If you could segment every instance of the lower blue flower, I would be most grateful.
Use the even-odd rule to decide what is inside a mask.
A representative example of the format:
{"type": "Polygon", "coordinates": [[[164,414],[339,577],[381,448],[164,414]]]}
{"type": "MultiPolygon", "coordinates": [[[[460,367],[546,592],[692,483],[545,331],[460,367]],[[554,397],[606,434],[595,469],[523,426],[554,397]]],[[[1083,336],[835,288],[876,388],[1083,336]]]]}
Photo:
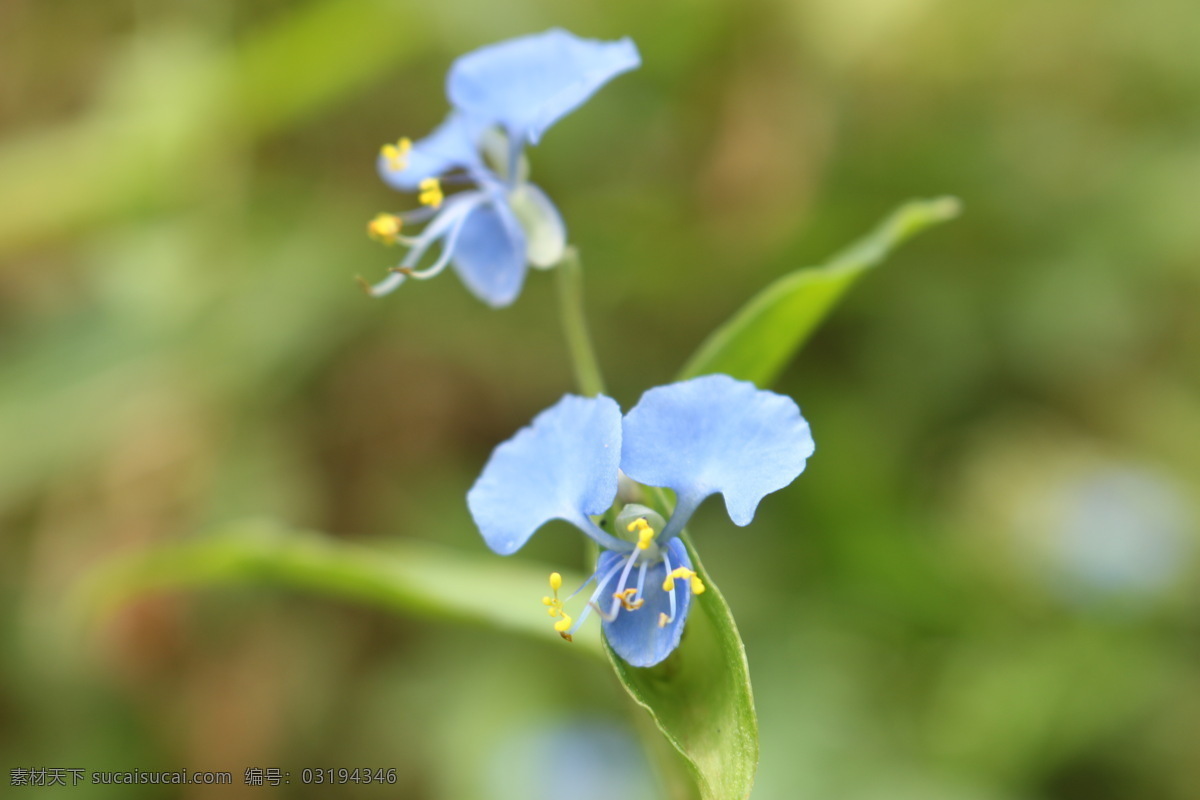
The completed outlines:
{"type": "Polygon", "coordinates": [[[505,556],[516,551],[546,522],[558,518],[571,523],[602,546],[595,573],[571,596],[560,600],[561,577],[555,572],[550,579],[552,594],[542,599],[558,631],[568,640],[593,611],[601,617],[604,634],[615,652],[634,667],[661,663],[680,643],[693,594],[705,591],[679,535],[694,511],[711,494],[722,494],[733,523],[747,526],[763,496],[789,485],[803,470],[814,449],[808,425],[793,400],[723,375],[710,375],[648,391],[624,418],[612,398],[566,396],[496,450],[468,495],[469,509],[489,548],[505,556]],[[622,474],[641,484],[672,489],[678,501],[674,513],[666,520],[649,508],[631,503],[619,508],[614,531],[604,530],[595,518],[614,508],[622,474]],[[565,605],[592,583],[594,588],[577,621],[568,614],[565,605]]]}

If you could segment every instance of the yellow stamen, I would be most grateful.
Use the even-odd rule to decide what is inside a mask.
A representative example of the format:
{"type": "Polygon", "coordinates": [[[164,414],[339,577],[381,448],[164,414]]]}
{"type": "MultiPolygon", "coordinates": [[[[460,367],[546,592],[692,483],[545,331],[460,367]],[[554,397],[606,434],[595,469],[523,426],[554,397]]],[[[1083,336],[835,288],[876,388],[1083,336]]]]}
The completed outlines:
{"type": "Polygon", "coordinates": [[[661,628],[665,627],[672,619],[665,613],[660,612],[658,623],[658,626],[661,628]]]}
{"type": "Polygon", "coordinates": [[[668,574],[663,584],[663,591],[670,591],[673,586],[673,582],[677,579],[684,578],[689,579],[691,590],[693,594],[700,594],[706,590],[702,582],[694,571],[685,567],[678,567],[668,574]]]}
{"type": "Polygon", "coordinates": [[[426,178],[419,183],[419,190],[418,199],[421,204],[435,208],[439,208],[443,201],[444,197],[440,182],[437,178],[426,178]]]}
{"type": "Polygon", "coordinates": [[[392,245],[396,243],[402,228],[402,219],[396,215],[380,213],[368,223],[367,228],[368,235],[373,239],[387,245],[392,245]]]}
{"type": "Polygon", "coordinates": [[[403,137],[397,141],[396,145],[386,144],[381,148],[381,153],[388,163],[388,169],[395,171],[400,171],[406,169],[408,164],[408,157],[412,144],[410,139],[403,137]]]}
{"type": "Polygon", "coordinates": [[[572,618],[564,610],[563,603],[558,597],[558,592],[562,585],[562,575],[554,571],[549,578],[549,584],[554,596],[543,596],[542,603],[546,606],[549,617],[557,619],[553,627],[566,641],[572,641],[571,635],[566,632],[572,626],[572,618]]]}
{"type": "Polygon", "coordinates": [[[632,611],[636,610],[644,605],[644,599],[638,599],[635,601],[631,600],[637,592],[636,588],[627,588],[621,592],[613,593],[613,598],[619,600],[624,609],[628,611],[632,611]]]}
{"type": "Polygon", "coordinates": [[[627,526],[627,530],[632,533],[636,532],[638,536],[637,547],[642,550],[647,550],[651,545],[655,535],[655,532],[644,517],[639,517],[632,522],[627,526]]]}

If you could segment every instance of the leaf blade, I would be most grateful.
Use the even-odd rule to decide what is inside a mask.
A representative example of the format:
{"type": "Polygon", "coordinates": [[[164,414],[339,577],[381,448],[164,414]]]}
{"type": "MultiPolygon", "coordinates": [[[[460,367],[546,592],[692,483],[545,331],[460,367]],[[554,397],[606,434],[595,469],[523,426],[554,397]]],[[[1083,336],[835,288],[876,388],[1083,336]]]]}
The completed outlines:
{"type": "Polygon", "coordinates": [[[678,381],[712,373],[723,373],[766,387],[772,384],[791,358],[803,345],[849,288],[865,273],[882,262],[893,249],[920,231],[956,217],[960,211],[959,201],[951,196],[928,200],[916,200],[906,203],[891,214],[870,233],[820,266],[802,268],[781,277],[757,294],[706,339],[681,371],[678,381]]]}
{"type": "MultiPolygon", "coordinates": [[[[71,609],[82,621],[93,619],[146,592],[247,584],[295,588],[354,601],[409,615],[504,630],[547,642],[560,641],[546,620],[536,597],[548,573],[525,562],[508,563],[462,556],[445,547],[399,541],[376,547],[339,540],[313,532],[292,530],[270,521],[242,521],[188,541],[166,544],[113,558],[94,569],[76,587],[70,599],[71,609]]],[[[601,656],[599,637],[578,636],[572,649],[594,656],[601,656]]],[[[583,580],[580,576],[564,575],[565,580],[583,580]]]]}

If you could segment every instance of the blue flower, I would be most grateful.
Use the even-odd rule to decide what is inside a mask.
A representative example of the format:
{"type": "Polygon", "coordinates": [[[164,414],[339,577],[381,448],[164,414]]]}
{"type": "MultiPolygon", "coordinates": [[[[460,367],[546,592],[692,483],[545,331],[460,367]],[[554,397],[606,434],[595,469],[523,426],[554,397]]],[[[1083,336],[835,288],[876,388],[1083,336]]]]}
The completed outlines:
{"type": "Polygon", "coordinates": [[[711,494],[722,493],[731,520],[740,527],[749,524],[762,497],[794,481],[815,449],[808,425],[793,400],[723,375],[709,375],[647,391],[624,418],[615,400],[567,395],[509,440],[498,446],[467,496],[469,509],[489,548],[503,556],[518,551],[543,524],[555,518],[570,522],[602,547],[595,572],[580,589],[594,582],[596,587],[576,623],[567,613],[558,593],[562,580],[557,572],[550,576],[552,595],[543,599],[558,631],[568,639],[594,608],[600,616],[609,645],[634,667],[660,663],[678,646],[693,595],[705,591],[683,543],[677,538],[696,508],[711,494]],[[605,531],[593,518],[614,508],[621,474],[641,484],[672,489],[677,506],[668,520],[642,505],[627,504],[618,511],[614,532],[605,531]]]}
{"type": "Polygon", "coordinates": [[[368,224],[368,234],[387,244],[405,244],[410,250],[386,279],[367,289],[376,297],[396,289],[407,278],[430,278],[451,264],[471,292],[493,307],[509,306],[520,292],[528,265],[546,269],[560,261],[566,241],[565,227],[557,209],[541,189],[528,181],[528,167],[521,154],[526,145],[537,145],[545,130],[584,102],[611,78],[641,65],[637,49],[629,39],[607,42],[579,38],[558,28],[481,48],[456,60],[447,76],[447,94],[454,110],[432,134],[414,143],[405,137],[382,148],[377,165],[382,178],[395,189],[417,192],[421,207],[403,214],[380,214],[368,224]],[[429,267],[418,269],[423,257],[438,243],[442,249],[429,267]],[[416,237],[402,233],[409,224],[426,224],[416,237]],[[444,189],[461,186],[461,191],[447,195],[444,189]]]}

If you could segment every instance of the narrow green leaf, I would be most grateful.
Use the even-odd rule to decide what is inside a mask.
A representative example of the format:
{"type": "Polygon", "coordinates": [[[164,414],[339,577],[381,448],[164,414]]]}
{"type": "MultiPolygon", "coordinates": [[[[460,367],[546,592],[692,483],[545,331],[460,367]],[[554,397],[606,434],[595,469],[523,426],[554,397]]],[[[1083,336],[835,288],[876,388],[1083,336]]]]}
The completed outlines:
{"type": "Polygon", "coordinates": [[[846,291],[866,272],[883,261],[894,248],[918,232],[958,216],[961,204],[954,197],[910,201],[895,211],[867,236],[835,256],[822,266],[799,269],[780,278],[758,293],[730,319],[710,335],[683,369],[680,380],[712,373],[723,373],[767,387],[774,382],[789,360],[803,345],[846,291]]]}
{"type": "MultiPolygon", "coordinates": [[[[150,591],[193,589],[234,584],[287,587],[312,591],[402,613],[504,630],[547,641],[559,642],[537,600],[549,572],[525,562],[467,557],[437,545],[397,542],[369,546],[341,541],[317,533],[291,530],[267,521],[245,521],[185,542],[163,545],[116,558],[88,574],[72,598],[75,611],[87,618],[108,612],[125,601],[150,591]]],[[[600,656],[599,637],[578,636],[571,650],[600,656]]],[[[567,582],[582,582],[582,576],[563,574],[567,582]]]]}
{"type": "Polygon", "coordinates": [[[706,591],[693,598],[694,603],[680,647],[662,664],[649,668],[631,667],[605,645],[616,674],[634,700],[647,710],[660,730],[682,756],[704,800],[742,800],[750,795],[759,756],[757,724],[745,651],[729,608],[688,541],[693,566],[705,584],[706,591]]]}

